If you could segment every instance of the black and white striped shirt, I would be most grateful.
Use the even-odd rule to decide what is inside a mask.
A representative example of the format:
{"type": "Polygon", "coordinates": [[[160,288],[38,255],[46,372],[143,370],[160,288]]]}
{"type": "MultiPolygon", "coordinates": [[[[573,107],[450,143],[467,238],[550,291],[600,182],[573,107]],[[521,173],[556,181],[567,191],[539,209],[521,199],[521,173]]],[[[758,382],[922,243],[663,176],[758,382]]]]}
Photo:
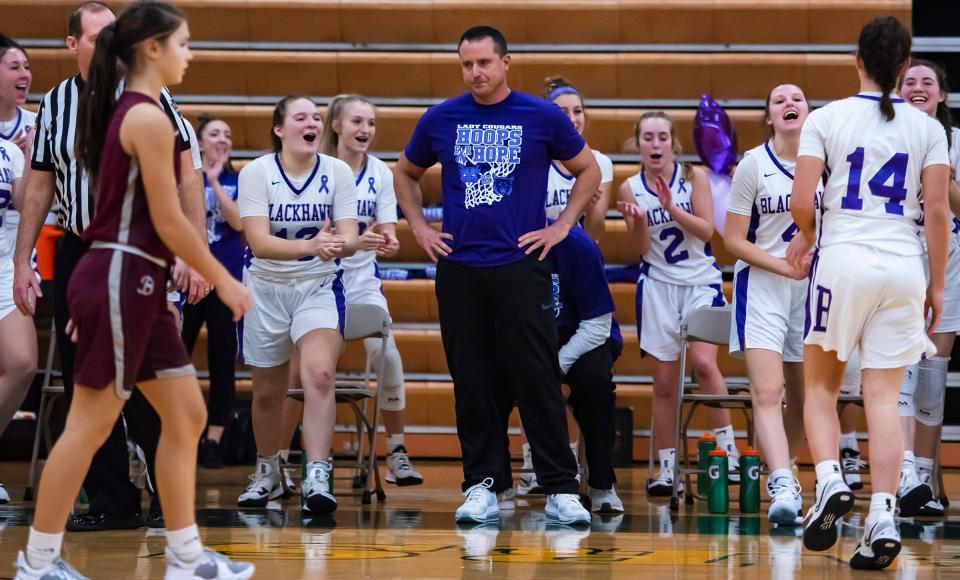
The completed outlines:
{"type": "MultiPolygon", "coordinates": [[[[79,75],[63,80],[43,97],[37,115],[34,141],[31,159],[32,170],[55,172],[55,204],[59,226],[79,236],[89,224],[93,214],[94,199],[88,185],[86,172],[78,171],[74,148],[76,136],[78,102],[83,89],[84,82],[79,75]]],[[[173,123],[178,139],[182,140],[181,151],[192,148],[191,131],[187,130],[186,124],[171,94],[164,88],[161,94],[161,105],[173,123]]]]}

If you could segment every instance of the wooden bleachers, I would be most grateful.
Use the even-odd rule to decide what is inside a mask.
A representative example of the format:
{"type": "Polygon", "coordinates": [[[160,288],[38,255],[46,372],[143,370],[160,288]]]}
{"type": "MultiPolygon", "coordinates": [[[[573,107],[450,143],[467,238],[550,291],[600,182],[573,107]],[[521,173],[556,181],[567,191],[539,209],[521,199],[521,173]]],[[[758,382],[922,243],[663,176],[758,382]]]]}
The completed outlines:
{"type": "MultiPolygon", "coordinates": [[[[853,56],[839,54],[623,53],[575,54],[514,54],[510,70],[511,87],[539,95],[545,77],[559,73],[576,80],[579,91],[593,99],[697,99],[706,92],[718,98],[765,98],[773,86],[789,80],[805,88],[808,93],[822,99],[837,99],[856,91],[856,77],[852,72],[853,56]]],[[[282,96],[294,92],[316,95],[356,92],[373,97],[445,97],[464,92],[455,52],[421,52],[378,53],[348,51],[328,52],[234,51],[196,50],[185,80],[176,89],[177,94],[282,96]]],[[[76,73],[75,59],[64,49],[37,49],[29,51],[34,74],[34,89],[45,91],[66,76],[76,73]]]]}
{"type": "MultiPolygon", "coordinates": [[[[270,138],[273,106],[263,105],[215,105],[192,104],[180,106],[182,111],[190,121],[195,123],[200,114],[206,112],[222,118],[231,126],[234,149],[263,151],[271,148],[270,138]]],[[[633,148],[628,146],[633,139],[634,125],[641,115],[651,109],[627,108],[593,108],[588,111],[588,121],[584,136],[594,149],[608,154],[632,152],[633,148]]],[[[425,107],[406,107],[380,106],[377,113],[377,132],[373,147],[378,151],[402,151],[425,107]]],[[[763,111],[752,109],[732,109],[728,113],[737,129],[741,153],[764,139],[766,134],[761,122],[763,111]]],[[[693,121],[697,110],[686,108],[668,111],[676,124],[678,134],[687,151],[693,151],[693,121]]]]}
{"type": "MultiPolygon", "coordinates": [[[[453,0],[393,0],[384,2],[325,0],[183,0],[176,2],[187,11],[194,40],[296,42],[393,43],[452,43],[469,26],[486,23],[500,28],[512,43],[590,43],[594,44],[711,43],[850,43],[866,20],[882,14],[893,14],[909,22],[910,0],[793,0],[770,2],[749,2],[741,0],[554,0],[488,0],[481,5],[453,0]]],[[[65,0],[9,0],[2,3],[5,13],[28,15],[4,23],[6,34],[22,38],[64,38],[66,19],[76,2],[65,0]]],[[[118,7],[128,2],[109,2],[118,7]]]]}

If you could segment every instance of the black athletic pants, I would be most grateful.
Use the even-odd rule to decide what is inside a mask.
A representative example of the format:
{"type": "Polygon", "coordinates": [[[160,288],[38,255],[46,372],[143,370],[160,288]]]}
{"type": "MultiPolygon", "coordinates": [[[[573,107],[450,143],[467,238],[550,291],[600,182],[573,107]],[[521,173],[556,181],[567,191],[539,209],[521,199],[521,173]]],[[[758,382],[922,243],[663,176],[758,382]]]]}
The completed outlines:
{"type": "Polygon", "coordinates": [[[616,480],[612,464],[612,454],[615,436],[615,384],[612,377],[613,365],[622,352],[622,345],[609,338],[606,343],[582,355],[570,368],[565,377],[571,392],[568,402],[584,437],[589,474],[588,483],[591,488],[604,490],[611,489],[616,480]]]}
{"type": "Polygon", "coordinates": [[[208,366],[210,375],[210,386],[208,404],[208,425],[227,426],[230,420],[235,392],[235,368],[237,352],[237,330],[232,313],[219,299],[215,291],[195,305],[184,305],[183,318],[182,337],[188,352],[192,353],[201,328],[205,322],[208,330],[207,345],[208,366]]]}
{"type": "Polygon", "coordinates": [[[438,265],[436,287],[442,336],[448,365],[454,382],[457,428],[463,459],[464,478],[463,491],[489,477],[494,480],[493,491],[499,493],[513,486],[507,431],[509,415],[516,400],[532,451],[534,470],[546,493],[577,493],[576,461],[569,447],[564,402],[560,388],[560,371],[557,357],[558,337],[554,316],[550,264],[539,262],[535,254],[512,264],[486,268],[466,267],[441,259],[438,265]]]}
{"type": "MultiPolygon", "coordinates": [[[[105,443],[95,454],[83,485],[93,511],[102,511],[119,517],[140,513],[140,491],[129,479],[129,459],[126,441],[128,436],[122,422],[125,417],[130,437],[145,451],[150,475],[154,474],[154,462],[160,430],[160,418],[139,391],[135,389],[129,401],[125,404],[122,417],[118,419],[105,443]]],[[[68,232],[57,241],[54,269],[54,309],[57,345],[67,400],[71,400],[73,391],[73,375],[76,347],[66,334],[65,328],[70,316],[67,299],[68,284],[75,268],[89,246],[74,234],[68,232]]]]}

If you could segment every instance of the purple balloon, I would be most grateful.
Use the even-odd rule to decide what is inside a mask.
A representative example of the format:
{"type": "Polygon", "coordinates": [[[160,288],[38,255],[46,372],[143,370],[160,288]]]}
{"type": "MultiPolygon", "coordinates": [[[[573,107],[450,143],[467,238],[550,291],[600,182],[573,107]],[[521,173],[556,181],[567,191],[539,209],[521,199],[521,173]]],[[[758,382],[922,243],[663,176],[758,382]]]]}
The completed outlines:
{"type": "Polygon", "coordinates": [[[726,112],[711,96],[703,94],[694,121],[694,144],[702,162],[716,173],[723,174],[729,174],[736,162],[737,154],[737,138],[735,129],[726,112]]]}

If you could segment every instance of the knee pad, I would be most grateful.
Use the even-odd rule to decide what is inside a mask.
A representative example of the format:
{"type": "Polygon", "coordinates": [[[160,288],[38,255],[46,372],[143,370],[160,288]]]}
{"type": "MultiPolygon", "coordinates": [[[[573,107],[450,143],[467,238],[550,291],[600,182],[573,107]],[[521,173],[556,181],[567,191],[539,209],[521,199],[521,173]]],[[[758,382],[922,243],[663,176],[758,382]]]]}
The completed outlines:
{"type": "MultiPolygon", "coordinates": [[[[381,409],[387,411],[402,411],[405,407],[405,397],[402,361],[392,333],[388,338],[384,363],[384,375],[382,384],[377,387],[384,390],[381,402],[381,409]]],[[[370,372],[376,374],[378,367],[382,341],[378,338],[368,338],[363,340],[367,353],[370,372]]]]}
{"type": "Polygon", "coordinates": [[[920,362],[917,377],[917,384],[914,396],[916,421],[928,426],[940,426],[943,421],[947,374],[949,361],[949,357],[931,357],[920,362]]]}
{"type": "Polygon", "coordinates": [[[906,368],[900,388],[899,401],[898,400],[899,414],[902,417],[911,417],[915,416],[915,394],[917,386],[918,369],[918,365],[911,365],[906,368]]]}

